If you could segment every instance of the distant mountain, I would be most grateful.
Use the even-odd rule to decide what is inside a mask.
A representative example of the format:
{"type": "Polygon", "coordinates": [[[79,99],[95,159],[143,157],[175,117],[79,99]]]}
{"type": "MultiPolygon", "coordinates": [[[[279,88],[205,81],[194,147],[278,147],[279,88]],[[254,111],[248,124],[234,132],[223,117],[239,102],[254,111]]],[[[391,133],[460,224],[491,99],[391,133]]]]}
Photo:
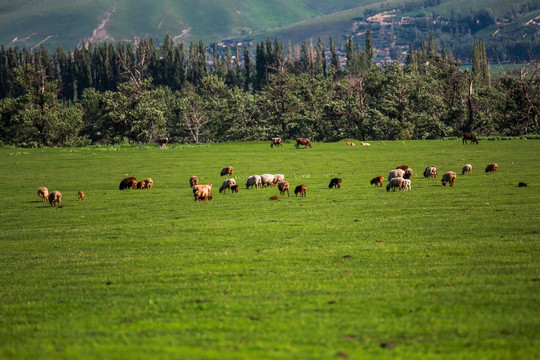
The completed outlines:
{"type": "Polygon", "coordinates": [[[358,46],[363,46],[363,35],[367,29],[371,30],[378,59],[402,59],[410,44],[417,48],[427,41],[429,32],[433,34],[437,47],[453,53],[457,58],[468,58],[473,41],[482,40],[487,44],[488,55],[507,61],[523,60],[540,55],[540,0],[332,0],[158,0],[154,1],[136,0],[0,0],[0,45],[33,48],[42,45],[50,49],[60,46],[67,50],[82,46],[83,42],[109,42],[132,41],[136,38],[151,37],[159,43],[167,34],[176,41],[214,43],[254,43],[270,37],[295,45],[320,38],[327,41],[330,35],[339,47],[350,35],[358,46]]]}

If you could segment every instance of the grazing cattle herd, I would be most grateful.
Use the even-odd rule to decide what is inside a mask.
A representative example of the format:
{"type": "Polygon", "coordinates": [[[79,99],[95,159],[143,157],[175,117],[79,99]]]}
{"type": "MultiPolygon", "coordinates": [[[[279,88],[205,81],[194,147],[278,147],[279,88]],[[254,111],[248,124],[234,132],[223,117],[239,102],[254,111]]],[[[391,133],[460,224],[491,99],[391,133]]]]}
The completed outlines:
{"type": "MultiPolygon", "coordinates": [[[[289,195],[290,183],[286,181],[284,174],[267,174],[247,176],[246,189],[257,189],[267,187],[273,188],[277,186],[281,196],[289,195]]],[[[411,190],[411,179],[413,175],[412,169],[407,165],[403,164],[389,171],[386,192],[399,190],[405,192],[411,190]]],[[[210,195],[212,188],[212,183],[200,184],[198,176],[191,176],[189,182],[195,201],[208,201],[214,199],[214,195],[210,195]]],[[[150,189],[154,186],[151,177],[139,182],[135,177],[126,177],[120,181],[119,190],[136,189],[150,189]]],[[[219,189],[219,193],[239,193],[239,187],[235,179],[228,177],[234,173],[231,165],[222,168],[220,176],[228,176],[219,189]]],[[[41,187],[36,191],[42,202],[49,201],[51,207],[61,207],[62,195],[60,191],[49,192],[46,187],[41,187]]],[[[443,187],[447,184],[452,188],[456,179],[456,173],[452,171],[446,171],[441,180],[443,187]]],[[[439,169],[435,166],[427,166],[423,172],[424,178],[437,178],[439,169]]],[[[304,183],[295,187],[294,196],[307,197],[307,187],[304,183]]],[[[328,188],[341,189],[342,179],[336,177],[331,179],[328,188]]],[[[371,179],[370,184],[376,187],[383,187],[384,176],[377,176],[371,179]]],[[[297,138],[295,146],[297,149],[301,145],[312,148],[310,140],[306,138],[297,138]]],[[[478,144],[478,140],[473,133],[465,133],[463,137],[463,145],[468,141],[478,144]]],[[[498,171],[498,165],[490,162],[485,169],[486,174],[498,171]]],[[[462,168],[462,175],[472,175],[472,164],[465,164],[462,168]]],[[[271,141],[271,147],[283,146],[282,138],[274,137],[271,141]]],[[[86,194],[80,189],[78,195],[79,200],[86,200],[86,194]]],[[[527,183],[519,182],[518,187],[527,187],[527,183]]],[[[346,146],[355,146],[353,142],[346,142],[346,146]]],[[[269,200],[279,200],[278,196],[272,196],[269,200]]],[[[167,142],[160,140],[160,145],[167,142]]],[[[362,145],[370,145],[363,142],[362,145]]]]}

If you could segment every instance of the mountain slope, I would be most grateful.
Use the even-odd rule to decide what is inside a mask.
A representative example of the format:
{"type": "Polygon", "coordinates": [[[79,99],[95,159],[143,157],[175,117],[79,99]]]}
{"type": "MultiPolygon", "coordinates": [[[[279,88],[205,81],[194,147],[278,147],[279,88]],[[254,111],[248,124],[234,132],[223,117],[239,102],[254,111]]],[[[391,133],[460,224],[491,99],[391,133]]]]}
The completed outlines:
{"type": "Polygon", "coordinates": [[[379,59],[403,59],[403,54],[411,43],[417,49],[433,32],[438,47],[450,50],[459,58],[469,57],[472,43],[477,40],[485,41],[492,58],[501,56],[505,60],[538,56],[540,49],[540,0],[331,0],[189,0],[160,0],[151,2],[144,0],[24,0],[20,1],[0,0],[0,45],[32,48],[42,44],[51,50],[60,45],[69,50],[82,45],[83,41],[100,42],[132,41],[136,37],[152,37],[159,43],[167,34],[177,41],[187,42],[203,40],[206,44],[228,40],[232,42],[254,42],[276,37],[281,41],[296,44],[320,37],[326,41],[331,35],[339,47],[348,36],[352,36],[358,48],[363,46],[363,34],[370,29],[379,59]]]}

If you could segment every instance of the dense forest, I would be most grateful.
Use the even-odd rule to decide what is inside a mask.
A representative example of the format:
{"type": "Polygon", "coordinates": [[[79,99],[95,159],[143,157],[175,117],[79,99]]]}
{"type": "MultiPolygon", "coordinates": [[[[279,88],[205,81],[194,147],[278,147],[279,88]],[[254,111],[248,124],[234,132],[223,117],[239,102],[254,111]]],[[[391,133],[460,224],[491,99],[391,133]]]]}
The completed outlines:
{"type": "Polygon", "coordinates": [[[349,37],[342,53],[338,53],[332,38],[295,46],[270,39],[257,43],[253,49],[243,46],[205,46],[202,41],[188,44],[175,43],[167,35],[159,48],[150,37],[134,43],[88,43],[72,51],[65,51],[60,47],[51,53],[44,46],[33,50],[0,47],[0,144],[20,146],[79,146],[91,144],[146,143],[167,136],[170,142],[189,143],[253,140],[266,140],[275,135],[285,138],[308,137],[316,141],[334,141],[345,138],[368,140],[383,139],[435,139],[460,135],[465,131],[473,131],[480,135],[518,136],[539,134],[538,118],[540,110],[540,64],[533,61],[513,72],[492,77],[484,43],[476,42],[471,50],[472,69],[466,69],[443,49],[437,49],[432,35],[416,49],[411,44],[405,63],[393,62],[375,65],[371,33],[367,31],[363,47],[349,37]]]}

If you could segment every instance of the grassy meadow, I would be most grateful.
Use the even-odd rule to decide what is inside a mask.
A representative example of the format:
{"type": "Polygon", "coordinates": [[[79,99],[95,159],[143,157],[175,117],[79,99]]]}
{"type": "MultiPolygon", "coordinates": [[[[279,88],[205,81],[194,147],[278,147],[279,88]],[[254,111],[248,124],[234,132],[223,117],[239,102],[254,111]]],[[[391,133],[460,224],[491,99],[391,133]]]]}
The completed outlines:
{"type": "Polygon", "coordinates": [[[461,145],[461,140],[372,142],[370,146],[347,147],[344,143],[314,143],[313,149],[295,149],[291,141],[271,150],[268,142],[231,143],[190,146],[173,145],[161,150],[154,146],[41,149],[0,148],[2,216],[0,222],[0,358],[5,359],[180,359],[531,359],[540,357],[540,140],[481,141],[479,145],[461,145]],[[402,163],[414,169],[411,192],[394,192],[368,185],[371,178],[387,173],[402,163]],[[268,197],[280,194],[276,188],[244,189],[247,175],[282,172],[291,185],[291,194],[271,202],[268,197]],[[213,183],[213,201],[195,203],[189,184],[190,175],[197,175],[202,183],[213,183]],[[232,166],[241,192],[219,194],[221,167],[232,166]],[[154,179],[153,189],[120,191],[117,186],[125,176],[154,179]],[[41,185],[63,193],[61,208],[52,208],[38,198],[36,191],[41,185]],[[442,174],[451,169],[458,174],[454,187],[441,187],[442,174]],[[424,179],[423,168],[435,165],[439,167],[438,179],[424,179]],[[307,198],[294,197],[293,188],[301,183],[307,186],[307,198]],[[343,178],[341,190],[327,188],[332,177],[343,178]],[[494,161],[500,166],[496,173],[484,174],[484,167],[494,161]],[[461,166],[472,163],[472,175],[461,175],[461,166]],[[87,201],[78,201],[77,190],[85,190],[87,201]],[[518,189],[519,181],[530,184],[518,189]]]}

